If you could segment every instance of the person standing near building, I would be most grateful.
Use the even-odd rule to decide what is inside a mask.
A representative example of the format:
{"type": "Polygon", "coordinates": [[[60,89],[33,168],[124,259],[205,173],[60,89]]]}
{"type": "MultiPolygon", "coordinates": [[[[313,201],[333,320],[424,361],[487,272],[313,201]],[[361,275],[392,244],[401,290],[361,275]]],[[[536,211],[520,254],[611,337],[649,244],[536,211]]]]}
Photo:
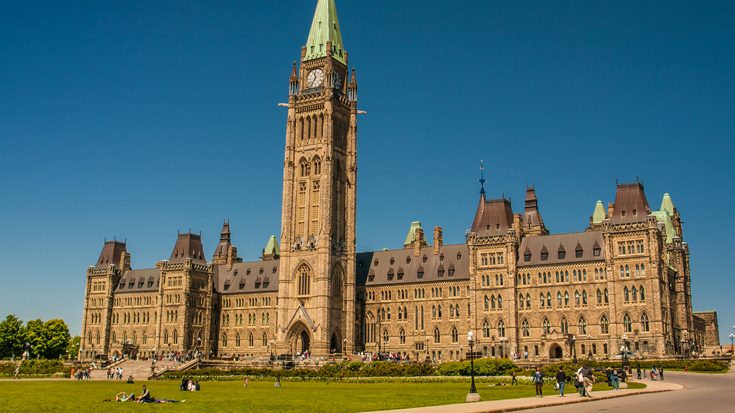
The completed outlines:
{"type": "Polygon", "coordinates": [[[639,363],[637,367],[637,372],[638,380],[641,380],[641,368],[639,363]]]}
{"type": "MultiPolygon", "coordinates": [[[[615,367],[612,372],[611,374],[611,378],[613,386],[613,390],[619,390],[619,380],[618,371],[615,367]]],[[[639,373],[640,375],[640,370],[639,373]]]]}
{"type": "Polygon", "coordinates": [[[516,371],[512,372],[512,380],[511,385],[517,385],[518,383],[516,375],[516,371]]]}
{"type": "Polygon", "coordinates": [[[659,370],[660,380],[663,381],[664,379],[664,370],[662,365],[659,366],[659,370]]]}
{"type": "Polygon", "coordinates": [[[14,373],[15,373],[13,379],[13,380],[18,379],[18,380],[20,379],[19,375],[20,365],[17,365],[15,370],[14,373]]]}
{"type": "Polygon", "coordinates": [[[543,398],[542,390],[543,382],[543,373],[541,372],[539,367],[536,367],[536,371],[533,376],[533,380],[535,385],[536,391],[536,397],[539,398],[543,398]]]}
{"type": "Polygon", "coordinates": [[[556,380],[559,390],[559,397],[564,397],[564,390],[566,379],[566,375],[561,366],[560,365],[559,370],[556,374],[556,380]]]}

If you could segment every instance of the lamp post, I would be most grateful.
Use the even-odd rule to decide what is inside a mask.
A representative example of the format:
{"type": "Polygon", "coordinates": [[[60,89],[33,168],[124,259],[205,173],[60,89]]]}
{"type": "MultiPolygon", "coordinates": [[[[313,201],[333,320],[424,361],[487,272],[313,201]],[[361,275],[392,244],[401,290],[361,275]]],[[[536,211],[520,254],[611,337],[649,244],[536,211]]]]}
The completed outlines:
{"type": "Polygon", "coordinates": [[[347,342],[347,338],[344,338],[343,341],[343,359],[346,359],[347,357],[347,348],[346,350],[347,342]]]}
{"type": "Polygon", "coordinates": [[[480,401],[481,399],[480,395],[477,392],[474,379],[474,350],[473,352],[475,338],[472,331],[469,331],[467,338],[470,349],[471,371],[471,386],[468,396],[467,394],[466,402],[471,402],[480,401]]]}
{"type": "Polygon", "coordinates": [[[274,359],[274,340],[272,339],[270,340],[271,352],[271,361],[275,360],[274,359]]]}
{"type": "Polygon", "coordinates": [[[604,345],[605,355],[606,359],[609,359],[608,350],[608,342],[606,341],[604,341],[604,345]]]}
{"type": "MultiPolygon", "coordinates": [[[[460,349],[460,354],[459,361],[462,361],[463,357],[463,347],[461,344],[460,349]]],[[[731,337],[733,336],[731,333],[731,337]]]]}
{"type": "Polygon", "coordinates": [[[508,340],[508,338],[504,337],[502,337],[499,339],[501,343],[501,358],[505,358],[505,347],[506,343],[508,340]]]}
{"type": "Polygon", "coordinates": [[[683,330],[681,334],[682,334],[682,336],[680,340],[682,344],[682,355],[687,356],[688,356],[688,350],[687,346],[688,342],[687,338],[688,334],[687,330],[683,330]]]}
{"type": "Polygon", "coordinates": [[[387,347],[388,342],[389,341],[385,340],[383,342],[383,350],[385,354],[384,355],[384,360],[388,361],[388,357],[387,354],[389,354],[387,347]]]}
{"type": "Polygon", "coordinates": [[[623,370],[625,370],[625,368],[628,364],[627,359],[627,355],[628,349],[627,344],[628,338],[625,334],[621,337],[625,345],[621,346],[621,351],[623,354],[622,360],[623,366],[623,370]]]}
{"type": "Polygon", "coordinates": [[[731,334],[730,333],[729,338],[731,338],[731,352],[733,349],[735,337],[735,334],[731,334]]]}
{"type": "Polygon", "coordinates": [[[576,337],[574,334],[572,337],[573,359],[573,364],[575,365],[577,364],[576,345],[576,337]]]}

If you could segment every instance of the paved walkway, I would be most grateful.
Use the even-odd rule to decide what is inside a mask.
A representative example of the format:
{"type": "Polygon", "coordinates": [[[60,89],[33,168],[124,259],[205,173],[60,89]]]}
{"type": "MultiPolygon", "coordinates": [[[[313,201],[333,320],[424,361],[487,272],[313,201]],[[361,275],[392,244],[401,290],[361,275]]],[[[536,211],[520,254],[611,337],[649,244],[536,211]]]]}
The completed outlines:
{"type": "Polygon", "coordinates": [[[544,398],[527,398],[479,402],[417,408],[393,410],[389,412],[396,413],[482,413],[505,412],[561,405],[583,403],[634,395],[679,390],[685,389],[682,385],[665,381],[641,381],[649,387],[645,389],[625,389],[594,392],[592,398],[581,398],[571,385],[566,387],[573,391],[564,397],[559,397],[558,394],[545,396],[544,398]]]}

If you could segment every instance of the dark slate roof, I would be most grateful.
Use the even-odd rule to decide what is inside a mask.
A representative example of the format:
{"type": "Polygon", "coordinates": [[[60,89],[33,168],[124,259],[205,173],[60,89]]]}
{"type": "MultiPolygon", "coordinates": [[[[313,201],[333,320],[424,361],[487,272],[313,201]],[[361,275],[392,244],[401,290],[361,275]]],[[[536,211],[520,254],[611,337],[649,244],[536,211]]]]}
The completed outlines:
{"type": "Polygon", "coordinates": [[[160,271],[155,268],[150,269],[128,270],[115,288],[115,294],[122,293],[136,293],[153,292],[158,291],[159,287],[160,271]],[[148,286],[149,281],[153,281],[151,287],[148,286]],[[131,282],[133,285],[132,289],[130,286],[131,282]]]}
{"type": "Polygon", "coordinates": [[[370,252],[361,253],[357,254],[357,285],[363,286],[394,285],[422,282],[433,282],[465,280],[469,279],[469,256],[467,244],[457,244],[441,246],[440,254],[434,255],[432,247],[423,247],[419,256],[414,256],[414,248],[406,249],[370,252]],[[418,278],[418,270],[423,270],[424,274],[422,278],[418,278]],[[454,274],[451,278],[448,274],[450,269],[454,270],[454,274]],[[443,277],[439,276],[439,269],[444,269],[443,277]],[[393,270],[392,279],[389,279],[389,272],[393,270]],[[399,274],[403,270],[403,277],[399,280],[399,274]],[[407,258],[410,258],[410,263],[406,263],[407,258]],[[457,258],[459,252],[461,258],[457,258]],[[391,265],[391,257],[394,261],[391,265]]]}
{"type": "Polygon", "coordinates": [[[227,255],[231,245],[231,233],[229,227],[229,222],[224,222],[221,234],[221,238],[219,243],[213,255],[227,255]]]}
{"type": "Polygon", "coordinates": [[[114,264],[119,269],[121,256],[123,252],[126,252],[126,243],[117,241],[105,241],[103,249],[97,262],[94,269],[103,269],[107,268],[110,264],[114,264]]]}
{"type": "Polygon", "coordinates": [[[471,232],[477,233],[481,237],[487,237],[505,235],[506,231],[512,228],[513,218],[513,213],[510,201],[505,199],[496,199],[486,200],[483,193],[472,225],[471,232]]]}
{"type": "Polygon", "coordinates": [[[640,222],[644,221],[651,211],[645,195],[643,185],[638,182],[617,185],[617,190],[612,219],[613,224],[618,224],[640,222]]]}
{"type": "Polygon", "coordinates": [[[527,194],[525,199],[525,203],[523,219],[523,224],[526,226],[531,225],[535,226],[539,225],[543,225],[543,220],[541,215],[538,209],[538,201],[535,192],[535,187],[527,187],[527,194]]]}
{"type": "Polygon", "coordinates": [[[604,242],[601,230],[582,232],[529,237],[523,238],[520,248],[520,256],[518,262],[518,268],[523,267],[543,265],[565,264],[581,262],[600,261],[604,261],[605,251],[602,247],[604,242]],[[541,260],[541,253],[544,248],[548,251],[548,258],[544,261],[541,260]],[[594,258],[593,253],[594,248],[601,248],[600,256],[594,258]],[[531,252],[531,262],[524,262],[524,255],[531,252]],[[582,258],[576,258],[576,250],[581,247],[582,251],[582,258]],[[565,259],[559,259],[558,251],[565,251],[565,259]]]}
{"type": "Polygon", "coordinates": [[[194,264],[195,263],[206,265],[207,263],[204,257],[204,253],[200,234],[185,233],[183,234],[179,234],[173,251],[169,260],[169,263],[181,263],[190,258],[194,264]]]}
{"type": "Polygon", "coordinates": [[[279,283],[280,260],[271,260],[267,261],[243,262],[233,264],[232,270],[227,271],[227,264],[214,265],[214,281],[216,291],[222,294],[253,293],[260,292],[277,292],[279,283]],[[268,282],[267,288],[263,285],[268,282]],[[230,286],[225,290],[225,285],[230,286]],[[256,283],[259,284],[256,288],[256,283]]]}

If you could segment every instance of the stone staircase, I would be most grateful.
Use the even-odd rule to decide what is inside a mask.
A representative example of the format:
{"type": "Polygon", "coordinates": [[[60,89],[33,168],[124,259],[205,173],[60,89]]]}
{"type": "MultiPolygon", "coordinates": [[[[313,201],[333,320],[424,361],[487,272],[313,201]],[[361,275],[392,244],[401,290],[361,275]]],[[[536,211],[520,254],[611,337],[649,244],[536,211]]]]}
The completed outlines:
{"type": "MultiPolygon", "coordinates": [[[[127,381],[127,378],[132,374],[134,381],[145,381],[151,373],[151,360],[145,361],[127,360],[112,367],[113,368],[123,368],[123,375],[121,381],[127,381]]],[[[183,364],[173,361],[164,360],[156,362],[156,372],[165,369],[174,370],[183,364]]],[[[102,368],[98,369],[93,369],[90,375],[92,380],[107,380],[107,368],[102,368]]]]}

